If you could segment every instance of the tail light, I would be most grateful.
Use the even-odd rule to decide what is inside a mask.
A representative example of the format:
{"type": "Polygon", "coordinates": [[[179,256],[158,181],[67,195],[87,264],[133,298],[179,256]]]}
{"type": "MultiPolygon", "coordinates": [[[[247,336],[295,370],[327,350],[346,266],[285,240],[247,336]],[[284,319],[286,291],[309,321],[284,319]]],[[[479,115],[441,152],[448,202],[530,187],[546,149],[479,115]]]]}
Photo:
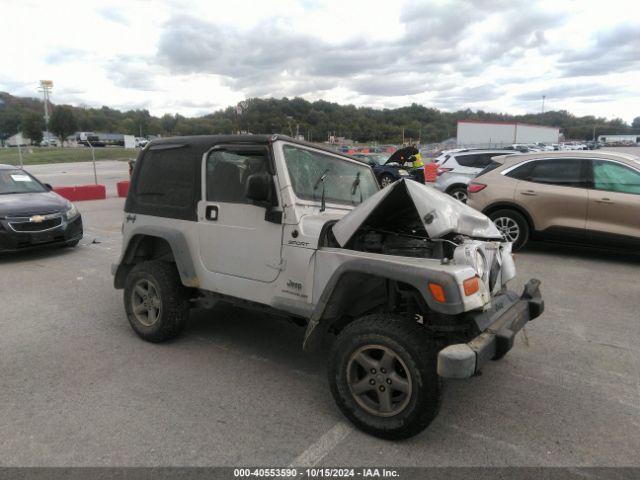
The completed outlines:
{"type": "Polygon", "coordinates": [[[446,172],[453,170],[453,168],[439,167],[438,168],[436,172],[436,175],[439,176],[446,172]]]}
{"type": "Polygon", "coordinates": [[[488,185],[477,182],[472,182],[468,184],[467,189],[468,193],[475,193],[479,192],[487,187],[487,186],[488,185]]]}

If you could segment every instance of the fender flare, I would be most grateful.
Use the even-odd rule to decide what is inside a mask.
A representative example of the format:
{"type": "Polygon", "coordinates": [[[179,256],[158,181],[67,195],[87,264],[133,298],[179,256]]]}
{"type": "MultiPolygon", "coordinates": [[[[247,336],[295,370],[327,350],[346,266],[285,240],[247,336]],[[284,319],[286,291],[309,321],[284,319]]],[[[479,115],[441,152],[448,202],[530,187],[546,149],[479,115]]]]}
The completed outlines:
{"type": "Polygon", "coordinates": [[[154,238],[161,239],[167,242],[170,248],[182,282],[184,286],[195,288],[199,287],[200,283],[196,273],[189,247],[184,233],[177,229],[160,226],[146,226],[135,227],[131,230],[127,247],[121,258],[120,263],[111,268],[114,274],[114,286],[119,289],[124,288],[124,284],[126,276],[135,263],[134,260],[138,249],[145,238],[154,238]]]}
{"type": "Polygon", "coordinates": [[[341,279],[346,275],[352,273],[358,273],[402,282],[412,286],[421,294],[430,309],[437,312],[452,315],[464,312],[464,306],[461,294],[455,278],[450,273],[431,270],[416,266],[409,266],[405,264],[390,264],[386,262],[376,262],[369,258],[352,258],[343,263],[335,270],[326,284],[309,320],[303,342],[303,349],[307,351],[313,351],[319,346],[321,338],[333,322],[322,322],[322,318],[341,279]],[[447,303],[437,303],[428,292],[428,282],[437,283],[442,286],[448,301],[447,303]],[[316,328],[324,323],[324,328],[316,328]]]}

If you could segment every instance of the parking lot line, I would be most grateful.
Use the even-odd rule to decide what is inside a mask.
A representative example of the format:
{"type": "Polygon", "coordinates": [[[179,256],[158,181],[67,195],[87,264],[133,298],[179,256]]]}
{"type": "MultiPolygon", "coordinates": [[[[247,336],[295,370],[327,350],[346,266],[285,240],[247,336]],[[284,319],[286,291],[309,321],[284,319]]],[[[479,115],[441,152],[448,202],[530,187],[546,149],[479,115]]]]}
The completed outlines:
{"type": "Polygon", "coordinates": [[[353,431],[352,427],[343,422],[339,422],[319,438],[316,442],[312,444],[290,463],[289,467],[311,467],[315,466],[353,431]]]}

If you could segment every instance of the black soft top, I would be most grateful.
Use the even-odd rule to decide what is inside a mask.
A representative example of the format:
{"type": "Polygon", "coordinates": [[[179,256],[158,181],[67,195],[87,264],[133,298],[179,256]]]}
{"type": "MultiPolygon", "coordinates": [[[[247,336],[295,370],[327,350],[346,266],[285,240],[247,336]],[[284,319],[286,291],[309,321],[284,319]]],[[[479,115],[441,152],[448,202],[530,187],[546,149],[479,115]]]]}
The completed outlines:
{"type": "Polygon", "coordinates": [[[325,151],[338,155],[347,156],[330,149],[283,135],[210,135],[169,137],[151,140],[139,154],[132,176],[131,184],[125,206],[125,212],[196,221],[197,219],[197,204],[201,197],[201,162],[204,154],[216,145],[225,144],[248,145],[262,145],[267,146],[278,140],[282,140],[292,143],[325,151]]]}

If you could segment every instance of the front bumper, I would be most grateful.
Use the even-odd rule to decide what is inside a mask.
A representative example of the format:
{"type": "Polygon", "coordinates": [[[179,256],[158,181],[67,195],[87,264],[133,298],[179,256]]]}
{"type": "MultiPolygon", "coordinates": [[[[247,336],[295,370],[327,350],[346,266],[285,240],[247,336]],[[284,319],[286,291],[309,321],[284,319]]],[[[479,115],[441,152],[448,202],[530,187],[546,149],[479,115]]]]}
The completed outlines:
{"type": "Polygon", "coordinates": [[[56,227],[39,231],[16,231],[8,224],[12,221],[5,219],[0,219],[0,253],[7,253],[28,250],[34,248],[63,245],[81,239],[83,235],[83,227],[81,214],[68,221],[62,216],[61,223],[56,227]]]}
{"type": "Polygon", "coordinates": [[[540,280],[532,279],[525,286],[522,294],[519,298],[514,292],[508,291],[495,297],[490,310],[480,313],[476,323],[488,323],[488,327],[483,332],[468,343],[451,345],[438,352],[437,371],[442,378],[468,378],[478,373],[484,364],[489,360],[500,358],[510,350],[513,346],[515,336],[524,326],[527,322],[536,318],[544,311],[544,303],[539,290],[540,280]]]}

